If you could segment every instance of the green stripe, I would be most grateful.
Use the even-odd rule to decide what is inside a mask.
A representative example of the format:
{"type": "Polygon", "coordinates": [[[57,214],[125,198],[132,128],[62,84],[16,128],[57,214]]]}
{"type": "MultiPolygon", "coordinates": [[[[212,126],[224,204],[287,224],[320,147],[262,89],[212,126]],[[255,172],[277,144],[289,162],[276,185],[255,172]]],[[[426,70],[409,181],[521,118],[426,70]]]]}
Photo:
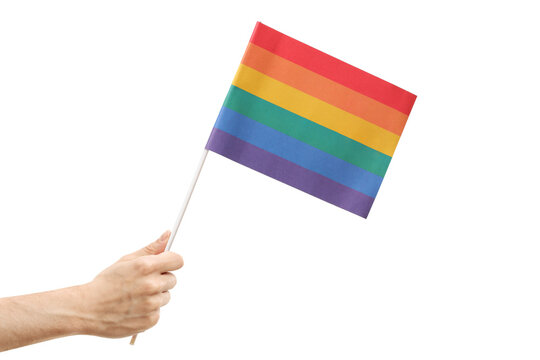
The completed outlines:
{"type": "Polygon", "coordinates": [[[233,85],[232,84],[223,105],[254,120],[330,154],[382,177],[384,176],[390,162],[391,157],[377,151],[329,129],[262,99],[233,85]]]}

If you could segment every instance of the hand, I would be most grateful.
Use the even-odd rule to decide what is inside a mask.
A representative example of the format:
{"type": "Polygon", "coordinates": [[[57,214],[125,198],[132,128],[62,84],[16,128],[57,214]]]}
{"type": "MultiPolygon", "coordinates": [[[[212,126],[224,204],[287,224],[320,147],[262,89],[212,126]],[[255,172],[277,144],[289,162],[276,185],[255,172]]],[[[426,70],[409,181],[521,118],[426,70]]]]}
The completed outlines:
{"type": "Polygon", "coordinates": [[[170,271],[180,269],[183,265],[183,260],[181,256],[172,252],[163,252],[171,233],[167,231],[159,239],[142,249],[123,257],[118,261],[103,271],[91,282],[81,286],[84,308],[84,319],[83,333],[105,337],[115,338],[129,336],[143,331],[153,326],[158,322],[160,314],[160,308],[168,303],[170,299],[170,291],[176,284],[176,278],[170,271]]]}

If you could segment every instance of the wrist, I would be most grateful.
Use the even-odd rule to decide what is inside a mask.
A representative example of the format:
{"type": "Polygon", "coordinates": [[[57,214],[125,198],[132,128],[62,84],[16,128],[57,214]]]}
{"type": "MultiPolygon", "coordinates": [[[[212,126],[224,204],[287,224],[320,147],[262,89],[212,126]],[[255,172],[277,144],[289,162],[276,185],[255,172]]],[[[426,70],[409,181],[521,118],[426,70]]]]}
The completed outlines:
{"type": "Polygon", "coordinates": [[[65,331],[66,335],[77,335],[86,333],[87,321],[86,307],[85,300],[86,296],[84,288],[84,285],[80,285],[57,290],[59,293],[57,299],[58,308],[55,311],[58,318],[58,323],[62,323],[65,331]]]}
{"type": "Polygon", "coordinates": [[[71,308],[71,325],[74,332],[79,335],[91,335],[95,333],[96,323],[91,311],[92,307],[91,300],[91,287],[90,282],[86,284],[80,285],[68,288],[72,294],[71,296],[73,300],[71,308]]]}

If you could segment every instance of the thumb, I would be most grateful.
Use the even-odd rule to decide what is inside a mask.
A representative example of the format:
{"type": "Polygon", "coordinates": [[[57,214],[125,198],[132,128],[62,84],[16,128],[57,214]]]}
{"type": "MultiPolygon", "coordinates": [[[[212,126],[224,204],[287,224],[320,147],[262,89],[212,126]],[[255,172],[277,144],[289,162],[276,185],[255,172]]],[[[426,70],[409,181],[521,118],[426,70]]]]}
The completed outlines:
{"type": "Polygon", "coordinates": [[[156,240],[143,248],[125,256],[120,260],[131,260],[142,256],[151,255],[156,255],[162,253],[165,249],[169,238],[171,233],[168,229],[156,240]]]}

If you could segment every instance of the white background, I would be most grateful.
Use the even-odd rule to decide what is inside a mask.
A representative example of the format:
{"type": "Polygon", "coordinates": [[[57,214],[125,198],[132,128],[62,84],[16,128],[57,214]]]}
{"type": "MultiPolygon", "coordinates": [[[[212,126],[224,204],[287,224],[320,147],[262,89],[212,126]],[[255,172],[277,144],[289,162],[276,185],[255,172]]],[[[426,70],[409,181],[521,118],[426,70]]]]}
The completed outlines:
{"type": "Polygon", "coordinates": [[[28,293],[87,282],[121,255],[144,246],[172,226],[200,155],[257,20],[419,95],[369,219],[365,220],[216,155],[209,156],[173,249],[185,257],[185,267],[177,273],[180,282],[158,325],[141,335],[133,348],[126,339],[113,340],[83,336],[60,339],[0,354],[1,359],[146,359],[164,357],[178,359],[534,359],[540,358],[540,239],[537,222],[539,197],[538,152],[539,93],[538,14],[531,2],[503,2],[363,1],[238,1],[0,1],[0,297],[28,293]]]}

